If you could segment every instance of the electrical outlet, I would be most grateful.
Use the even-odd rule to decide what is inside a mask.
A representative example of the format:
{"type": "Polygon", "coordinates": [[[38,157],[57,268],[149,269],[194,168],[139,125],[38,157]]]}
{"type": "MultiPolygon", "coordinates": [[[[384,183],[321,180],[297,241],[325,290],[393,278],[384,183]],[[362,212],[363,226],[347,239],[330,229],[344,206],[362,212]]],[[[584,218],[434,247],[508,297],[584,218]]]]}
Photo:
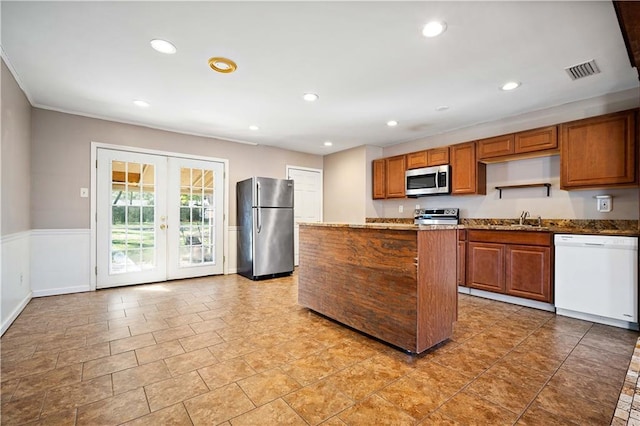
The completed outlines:
{"type": "Polygon", "coordinates": [[[399,205],[398,210],[399,213],[403,213],[403,205],[399,205]]]}
{"type": "Polygon", "coordinates": [[[80,188],[80,197],[85,198],[87,198],[89,196],[89,192],[88,188],[80,188]]]}
{"type": "Polygon", "coordinates": [[[420,204],[416,204],[415,209],[420,209],[420,204]]]}
{"type": "Polygon", "coordinates": [[[598,197],[597,200],[597,211],[602,212],[609,212],[613,209],[611,203],[612,201],[610,197],[598,197]]]}

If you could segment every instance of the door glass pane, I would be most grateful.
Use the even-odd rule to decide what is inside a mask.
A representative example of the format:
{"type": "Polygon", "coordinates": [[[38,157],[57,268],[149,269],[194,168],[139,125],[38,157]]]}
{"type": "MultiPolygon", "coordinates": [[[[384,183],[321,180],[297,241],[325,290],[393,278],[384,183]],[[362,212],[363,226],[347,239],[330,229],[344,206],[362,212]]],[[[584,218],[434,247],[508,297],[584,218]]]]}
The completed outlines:
{"type": "Polygon", "coordinates": [[[215,264],[215,258],[212,243],[215,239],[214,216],[212,208],[214,172],[210,170],[182,167],[180,171],[180,231],[179,266],[184,267],[207,264],[215,264]]]}
{"type": "Polygon", "coordinates": [[[155,208],[154,204],[156,188],[154,184],[155,180],[153,165],[133,162],[112,161],[111,205],[110,273],[114,274],[132,272],[152,269],[156,266],[155,251],[155,208]]]}

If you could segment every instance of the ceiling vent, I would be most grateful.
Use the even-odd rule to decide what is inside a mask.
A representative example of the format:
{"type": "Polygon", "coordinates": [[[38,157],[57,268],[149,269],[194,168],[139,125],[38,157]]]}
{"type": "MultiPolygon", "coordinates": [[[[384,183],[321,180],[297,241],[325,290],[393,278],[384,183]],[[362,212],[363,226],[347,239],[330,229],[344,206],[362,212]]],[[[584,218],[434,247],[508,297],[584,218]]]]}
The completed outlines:
{"type": "Polygon", "coordinates": [[[595,62],[595,60],[591,60],[591,61],[579,64],[566,68],[564,69],[568,74],[572,80],[575,80],[586,77],[596,74],[601,73],[595,62]]]}

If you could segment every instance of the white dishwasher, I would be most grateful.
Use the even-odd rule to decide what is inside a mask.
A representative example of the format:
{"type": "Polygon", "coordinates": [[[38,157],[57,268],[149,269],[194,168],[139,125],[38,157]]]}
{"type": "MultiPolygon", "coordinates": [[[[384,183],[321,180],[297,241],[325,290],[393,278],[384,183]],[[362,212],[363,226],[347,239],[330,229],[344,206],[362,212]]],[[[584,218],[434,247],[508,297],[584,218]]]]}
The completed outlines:
{"type": "Polygon", "coordinates": [[[627,328],[638,329],[638,283],[637,279],[638,267],[638,237],[557,234],[554,239],[555,245],[555,305],[557,314],[627,328]]]}

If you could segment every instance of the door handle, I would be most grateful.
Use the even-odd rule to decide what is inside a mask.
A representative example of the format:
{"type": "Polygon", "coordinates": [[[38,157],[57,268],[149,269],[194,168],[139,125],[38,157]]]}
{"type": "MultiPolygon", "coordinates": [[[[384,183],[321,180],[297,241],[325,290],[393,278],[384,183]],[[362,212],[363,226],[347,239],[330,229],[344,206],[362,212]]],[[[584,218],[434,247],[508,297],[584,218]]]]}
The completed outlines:
{"type": "Polygon", "coordinates": [[[257,209],[257,225],[256,223],[257,228],[257,232],[260,233],[261,231],[261,209],[259,206],[257,209]]]}
{"type": "Polygon", "coordinates": [[[163,224],[161,224],[160,227],[161,230],[165,230],[167,227],[167,225],[163,224]]]}

